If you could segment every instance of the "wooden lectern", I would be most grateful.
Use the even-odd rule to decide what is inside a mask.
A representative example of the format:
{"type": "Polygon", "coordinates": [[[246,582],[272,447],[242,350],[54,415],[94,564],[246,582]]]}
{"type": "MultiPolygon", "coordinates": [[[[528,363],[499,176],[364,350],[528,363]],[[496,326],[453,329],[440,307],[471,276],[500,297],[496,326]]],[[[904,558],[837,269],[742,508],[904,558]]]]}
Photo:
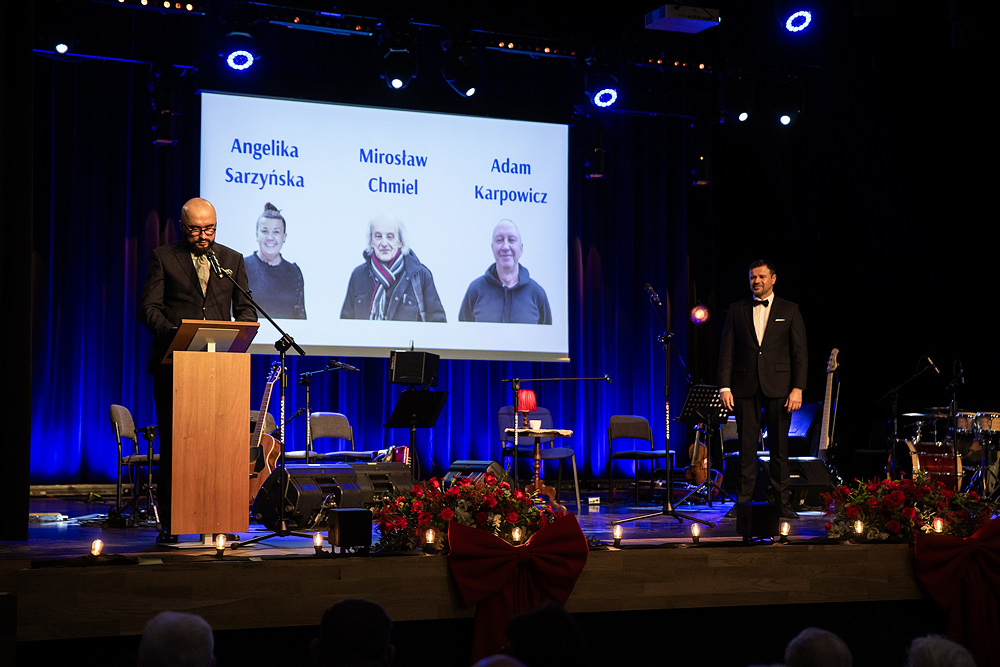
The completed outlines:
{"type": "Polygon", "coordinates": [[[176,534],[211,534],[247,531],[249,527],[247,497],[249,492],[247,415],[250,402],[250,358],[246,351],[258,328],[259,323],[184,319],[161,363],[173,365],[172,466],[170,500],[171,533],[176,534]]]}

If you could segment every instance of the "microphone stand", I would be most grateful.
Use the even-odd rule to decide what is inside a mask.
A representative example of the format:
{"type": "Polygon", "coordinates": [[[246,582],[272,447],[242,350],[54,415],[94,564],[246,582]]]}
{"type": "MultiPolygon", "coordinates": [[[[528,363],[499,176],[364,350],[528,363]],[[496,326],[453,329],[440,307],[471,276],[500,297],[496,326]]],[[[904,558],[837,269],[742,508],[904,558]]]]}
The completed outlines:
{"type": "MultiPolygon", "coordinates": [[[[667,471],[666,486],[662,509],[658,512],[612,521],[611,526],[623,523],[661,516],[667,516],[672,517],[681,523],[685,520],[702,523],[714,528],[715,523],[676,511],[673,501],[673,483],[672,479],[673,465],[670,459],[670,410],[669,406],[670,388],[669,364],[671,340],[674,336],[657,306],[662,304],[658,296],[648,283],[646,289],[649,296],[651,308],[656,315],[664,331],[655,339],[663,347],[665,372],[664,387],[665,409],[665,449],[667,457],[667,471]]],[[[682,366],[686,367],[681,359],[682,366]]]]}
{"type": "Polygon", "coordinates": [[[233,544],[233,549],[275,537],[297,536],[311,539],[311,534],[291,531],[288,527],[286,516],[286,502],[289,479],[285,466],[286,441],[285,436],[285,392],[287,381],[285,362],[287,349],[293,348],[299,355],[305,356],[306,352],[274,320],[253,298],[250,290],[243,288],[232,275],[232,271],[222,268],[213,250],[209,250],[209,258],[217,277],[226,278],[242,293],[256,310],[266,318],[281,336],[274,344],[280,359],[279,403],[280,407],[279,420],[279,441],[280,445],[278,466],[281,489],[278,528],[272,532],[233,544]]]}
{"type": "Polygon", "coordinates": [[[299,384],[305,387],[306,436],[305,460],[308,464],[313,453],[313,443],[311,431],[310,385],[312,376],[319,375],[330,371],[343,369],[354,370],[358,370],[357,368],[329,359],[327,367],[316,371],[304,372],[299,374],[299,384]]]}

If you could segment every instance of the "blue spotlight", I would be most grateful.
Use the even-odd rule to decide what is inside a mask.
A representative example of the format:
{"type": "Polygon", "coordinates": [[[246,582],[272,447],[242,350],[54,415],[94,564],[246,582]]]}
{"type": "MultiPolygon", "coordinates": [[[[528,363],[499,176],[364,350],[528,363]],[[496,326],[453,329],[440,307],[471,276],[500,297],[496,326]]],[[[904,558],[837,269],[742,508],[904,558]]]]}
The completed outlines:
{"type": "Polygon", "coordinates": [[[252,53],[246,50],[241,49],[230,52],[226,57],[226,63],[231,69],[239,71],[246,70],[254,64],[254,57],[252,53]]]}
{"type": "Polygon", "coordinates": [[[592,104],[599,108],[607,108],[613,106],[616,102],[619,96],[618,91],[618,82],[616,76],[601,73],[588,76],[589,82],[586,93],[592,104]]]}
{"type": "Polygon", "coordinates": [[[603,88],[595,93],[592,99],[595,106],[603,108],[610,107],[617,101],[618,95],[616,88],[603,88]]]}
{"type": "Polygon", "coordinates": [[[245,71],[254,65],[258,58],[253,45],[253,36],[246,32],[233,32],[226,35],[223,48],[219,55],[225,60],[228,67],[236,71],[245,71]]]}
{"type": "Polygon", "coordinates": [[[799,32],[807,28],[812,23],[812,16],[811,12],[804,10],[798,10],[788,16],[784,23],[786,30],[793,33],[799,32]]]}

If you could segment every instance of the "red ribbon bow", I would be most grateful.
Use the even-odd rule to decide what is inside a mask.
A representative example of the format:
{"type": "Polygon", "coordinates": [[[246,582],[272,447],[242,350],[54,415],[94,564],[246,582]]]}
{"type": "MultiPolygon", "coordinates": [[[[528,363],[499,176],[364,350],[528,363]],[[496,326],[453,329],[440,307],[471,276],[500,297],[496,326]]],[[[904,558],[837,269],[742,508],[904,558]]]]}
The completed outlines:
{"type": "Polygon", "coordinates": [[[575,515],[569,514],[558,519],[533,535],[525,544],[516,546],[486,531],[452,522],[449,526],[449,565],[464,603],[477,604],[472,662],[496,653],[505,645],[505,629],[512,616],[533,609],[549,599],[563,605],[571,593],[587,559],[589,547],[575,515]]]}
{"type": "Polygon", "coordinates": [[[1000,660],[1000,613],[1000,518],[992,520],[968,538],[934,534],[918,534],[915,541],[914,556],[915,574],[933,600],[948,614],[948,637],[968,647],[980,665],[998,664],[1000,660]]]}

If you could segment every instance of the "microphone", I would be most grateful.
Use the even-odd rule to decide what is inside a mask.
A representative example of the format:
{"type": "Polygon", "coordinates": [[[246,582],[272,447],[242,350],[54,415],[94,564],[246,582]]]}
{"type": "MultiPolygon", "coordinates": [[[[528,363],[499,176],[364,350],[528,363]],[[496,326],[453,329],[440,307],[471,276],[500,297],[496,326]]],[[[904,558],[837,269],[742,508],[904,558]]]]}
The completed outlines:
{"type": "Polygon", "coordinates": [[[964,369],[962,365],[960,360],[956,361],[957,371],[957,377],[960,384],[965,384],[964,373],[964,369]]]}
{"type": "Polygon", "coordinates": [[[611,382],[612,384],[612,380],[609,374],[605,374],[603,377],[604,380],[610,384],[611,382]]]}
{"type": "Polygon", "coordinates": [[[940,371],[929,356],[925,357],[930,366],[934,370],[936,374],[940,374],[940,371]]]}
{"type": "Polygon", "coordinates": [[[223,279],[225,278],[226,274],[232,274],[232,270],[223,268],[220,263],[213,249],[206,252],[206,254],[215,273],[218,278],[223,279]]]}
{"type": "Polygon", "coordinates": [[[645,285],[645,289],[653,303],[657,305],[662,305],[660,299],[658,295],[651,285],[648,281],[645,285]]]}
{"type": "Polygon", "coordinates": [[[336,360],[331,358],[332,359],[328,359],[328,368],[346,370],[357,372],[360,370],[356,367],[336,360]]]}

